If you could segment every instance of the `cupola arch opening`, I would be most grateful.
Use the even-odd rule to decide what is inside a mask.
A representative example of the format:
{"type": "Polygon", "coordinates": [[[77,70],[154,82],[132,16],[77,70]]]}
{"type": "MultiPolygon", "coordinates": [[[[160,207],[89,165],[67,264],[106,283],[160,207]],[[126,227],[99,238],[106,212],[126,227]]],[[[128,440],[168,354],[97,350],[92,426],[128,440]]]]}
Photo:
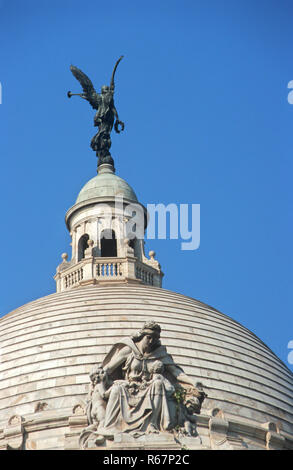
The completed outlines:
{"type": "Polygon", "coordinates": [[[101,233],[100,241],[101,251],[101,257],[117,257],[117,241],[115,233],[115,231],[111,229],[104,229],[101,233]]]}
{"type": "Polygon", "coordinates": [[[85,234],[81,236],[78,242],[78,261],[81,261],[85,256],[85,251],[88,247],[89,235],[87,234],[85,234]]]}

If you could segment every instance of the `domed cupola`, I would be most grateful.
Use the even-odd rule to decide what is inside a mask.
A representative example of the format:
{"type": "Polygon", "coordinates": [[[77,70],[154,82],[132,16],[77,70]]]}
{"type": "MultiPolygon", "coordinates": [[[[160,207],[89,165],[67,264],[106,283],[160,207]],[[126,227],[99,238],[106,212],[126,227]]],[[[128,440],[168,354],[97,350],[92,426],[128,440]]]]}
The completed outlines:
{"type": "Polygon", "coordinates": [[[147,212],[145,207],[139,203],[134,191],[126,181],[116,175],[112,164],[104,163],[98,167],[98,174],[84,185],[77,197],[76,202],[67,212],[65,219],[72,241],[72,254],[70,262],[66,253],[62,254],[62,263],[58,266],[55,278],[58,293],[74,287],[91,284],[109,284],[134,283],[151,285],[157,287],[161,287],[163,274],[153,251],[149,253],[150,258],[146,257],[144,251],[144,234],[147,224],[147,212]]]}
{"type": "Polygon", "coordinates": [[[113,200],[118,196],[122,197],[128,202],[138,202],[135,192],[127,182],[115,174],[113,167],[114,166],[105,164],[99,168],[99,173],[85,184],[77,197],[75,205],[94,199],[97,202],[113,200]]]}

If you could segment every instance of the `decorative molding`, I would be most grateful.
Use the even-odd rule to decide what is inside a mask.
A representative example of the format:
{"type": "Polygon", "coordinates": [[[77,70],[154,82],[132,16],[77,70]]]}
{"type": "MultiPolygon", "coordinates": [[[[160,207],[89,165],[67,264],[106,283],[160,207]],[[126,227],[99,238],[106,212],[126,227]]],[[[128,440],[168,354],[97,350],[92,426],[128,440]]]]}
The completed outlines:
{"type": "Polygon", "coordinates": [[[22,450],[23,448],[24,437],[23,418],[19,415],[12,415],[8,420],[7,425],[3,431],[3,437],[5,444],[5,448],[8,450],[22,450]]]}
{"type": "Polygon", "coordinates": [[[230,428],[230,423],[225,417],[223,410],[216,408],[211,411],[212,416],[209,420],[209,433],[210,437],[211,449],[216,450],[239,450],[247,448],[247,446],[242,438],[238,435],[232,435],[230,428]]]}

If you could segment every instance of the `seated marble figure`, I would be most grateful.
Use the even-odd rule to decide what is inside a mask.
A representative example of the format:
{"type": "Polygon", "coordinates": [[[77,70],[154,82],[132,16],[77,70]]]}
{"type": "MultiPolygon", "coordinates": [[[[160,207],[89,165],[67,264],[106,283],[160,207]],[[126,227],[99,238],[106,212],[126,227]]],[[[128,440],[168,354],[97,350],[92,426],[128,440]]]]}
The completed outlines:
{"type": "Polygon", "coordinates": [[[102,443],[107,439],[113,439],[116,433],[128,433],[135,437],[147,434],[165,432],[171,432],[176,429],[190,436],[195,435],[195,414],[200,412],[201,405],[206,395],[202,390],[174,361],[171,355],[167,353],[166,347],[161,345],[160,338],[161,328],[156,322],[147,322],[140,331],[130,338],[124,338],[113,346],[101,364],[94,367],[90,375],[91,383],[91,389],[88,396],[87,411],[89,426],[83,430],[80,440],[82,448],[86,447],[88,438],[94,439],[97,445],[102,443]]]}

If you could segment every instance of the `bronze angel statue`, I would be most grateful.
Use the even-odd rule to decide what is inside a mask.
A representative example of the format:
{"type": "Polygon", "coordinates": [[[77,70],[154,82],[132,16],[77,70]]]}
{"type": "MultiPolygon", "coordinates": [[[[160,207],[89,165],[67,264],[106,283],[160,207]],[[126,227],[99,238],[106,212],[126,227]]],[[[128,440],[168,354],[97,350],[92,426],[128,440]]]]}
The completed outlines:
{"type": "Polygon", "coordinates": [[[79,81],[84,92],[80,94],[74,94],[69,91],[67,95],[69,98],[74,95],[79,96],[88,101],[91,105],[97,111],[94,118],[94,125],[99,128],[98,133],[91,139],[91,148],[95,151],[97,156],[99,159],[98,166],[105,162],[114,165],[114,163],[109,150],[111,146],[111,141],[110,134],[114,126],[115,131],[119,133],[124,130],[124,123],[119,120],[118,114],[114,104],[114,78],[117,67],[123,56],[121,56],[116,63],[112,73],[110,86],[102,85],[100,94],[96,92],[92,83],[88,76],[75,66],[71,65],[70,69],[75,78],[79,81]]]}

